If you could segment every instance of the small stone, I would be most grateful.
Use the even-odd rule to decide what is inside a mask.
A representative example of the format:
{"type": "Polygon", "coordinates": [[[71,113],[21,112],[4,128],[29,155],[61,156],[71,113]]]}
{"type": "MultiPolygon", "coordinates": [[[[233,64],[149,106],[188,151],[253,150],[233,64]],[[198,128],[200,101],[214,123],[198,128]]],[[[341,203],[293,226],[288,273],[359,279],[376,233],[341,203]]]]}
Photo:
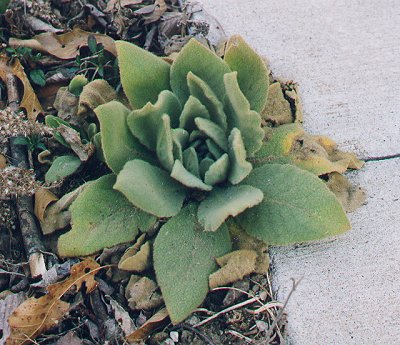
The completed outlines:
{"type": "Polygon", "coordinates": [[[179,333],[175,331],[171,331],[173,332],[169,332],[171,333],[169,334],[171,339],[172,339],[174,343],[177,343],[179,340],[179,333]]]}
{"type": "Polygon", "coordinates": [[[259,320],[257,320],[256,323],[256,325],[259,331],[262,332],[266,332],[264,331],[268,330],[269,326],[266,322],[259,320]]]}
{"type": "Polygon", "coordinates": [[[191,316],[191,317],[187,319],[187,323],[192,326],[193,326],[200,322],[200,319],[196,316],[192,315],[194,316],[191,316]]]}
{"type": "Polygon", "coordinates": [[[170,338],[166,339],[163,343],[165,345],[175,345],[174,341],[170,338]]]}

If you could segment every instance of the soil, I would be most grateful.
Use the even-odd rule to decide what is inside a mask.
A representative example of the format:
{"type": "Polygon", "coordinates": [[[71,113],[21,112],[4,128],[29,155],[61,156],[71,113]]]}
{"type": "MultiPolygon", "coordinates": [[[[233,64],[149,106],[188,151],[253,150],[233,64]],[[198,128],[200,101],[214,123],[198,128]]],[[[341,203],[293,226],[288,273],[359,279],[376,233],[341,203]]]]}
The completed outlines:
{"type": "MultiPolygon", "coordinates": [[[[208,22],[191,18],[193,9],[182,7],[181,1],[130,1],[131,5],[124,7],[120,10],[107,12],[108,1],[100,0],[44,0],[30,1],[16,0],[11,2],[9,9],[1,18],[0,39],[2,44],[0,54],[18,58],[23,65],[27,74],[45,109],[46,114],[58,114],[53,105],[56,90],[67,84],[80,65],[79,61],[70,60],[66,62],[44,53],[37,59],[34,52],[16,52],[9,49],[8,43],[10,38],[31,38],[39,33],[51,31],[61,33],[76,28],[132,42],[159,55],[167,55],[179,50],[193,34],[206,41],[208,22]],[[32,70],[42,70],[46,81],[46,89],[33,81],[32,70]],[[50,82],[56,72],[61,72],[57,82],[50,82]],[[157,13],[161,3],[167,6],[162,14],[157,13]]],[[[142,343],[155,344],[284,344],[286,325],[285,316],[282,312],[282,305],[274,303],[268,275],[250,275],[229,287],[210,292],[204,304],[184,322],[175,326],[161,323],[142,343]],[[197,325],[216,313],[221,314],[201,326],[197,325]]],[[[120,323],[122,315],[130,319],[134,328],[139,327],[158,311],[133,311],[129,309],[124,292],[128,279],[122,274],[119,280],[104,269],[96,278],[99,284],[96,293],[88,294],[83,293],[69,296],[74,306],[66,317],[56,326],[38,336],[34,343],[45,344],[126,344],[126,335],[120,323]],[[111,299],[123,309],[119,314],[111,306],[111,299]]],[[[25,186],[13,193],[0,193],[0,297],[0,311],[7,295],[23,293],[27,296],[39,296],[45,293],[45,277],[31,278],[16,210],[19,199],[28,192],[22,176],[20,183],[25,186]]],[[[53,185],[51,190],[59,197],[103,173],[107,167],[92,170],[90,162],[79,174],[65,180],[61,184],[53,185]]],[[[70,268],[77,260],[60,260],[54,253],[54,238],[44,239],[47,268],[55,267],[57,281],[67,276],[70,268]]],[[[41,150],[37,145],[29,152],[29,160],[37,183],[42,184],[46,167],[38,162],[38,154],[41,150]]],[[[128,244],[100,255],[101,263],[105,265],[117,262],[128,244]]],[[[41,138],[43,144],[61,152],[62,146],[57,144],[50,134],[41,138]]],[[[7,86],[0,82],[0,110],[7,105],[7,86]]],[[[6,141],[0,141],[0,154],[11,163],[11,153],[6,141]]],[[[79,57],[85,59],[91,53],[86,46],[79,51],[79,57]]],[[[110,83],[118,88],[118,80],[109,76],[110,83]]],[[[5,323],[5,315],[0,315],[0,325],[5,323]]],[[[93,78],[93,71],[88,70],[88,76],[93,78]]]]}

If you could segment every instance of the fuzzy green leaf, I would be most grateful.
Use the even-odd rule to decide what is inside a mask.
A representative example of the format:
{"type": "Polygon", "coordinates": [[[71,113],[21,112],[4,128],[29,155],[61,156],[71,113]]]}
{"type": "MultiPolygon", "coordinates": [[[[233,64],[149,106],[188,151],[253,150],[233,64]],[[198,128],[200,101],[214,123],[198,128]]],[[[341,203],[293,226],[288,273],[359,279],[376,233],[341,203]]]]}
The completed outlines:
{"type": "Polygon", "coordinates": [[[252,156],[261,148],[264,136],[264,132],[261,126],[261,118],[258,113],[250,109],[250,104],[240,89],[237,79],[237,71],[224,75],[224,81],[226,89],[225,107],[226,111],[229,115],[228,120],[228,129],[238,128],[241,131],[243,140],[246,150],[248,156],[252,156]]]}
{"type": "Polygon", "coordinates": [[[170,122],[170,117],[164,113],[161,118],[161,122],[158,131],[156,151],[158,159],[160,163],[167,171],[171,171],[174,163],[173,142],[171,129],[170,122]]]}
{"type": "Polygon", "coordinates": [[[171,69],[171,79],[170,81],[173,92],[177,95],[181,102],[181,104],[184,104],[188,98],[190,93],[187,83],[187,76],[190,71],[206,82],[221,101],[223,99],[225,92],[224,90],[223,75],[231,71],[227,63],[221,59],[209,49],[204,46],[195,39],[191,39],[183,48],[172,64],[171,69]]]}
{"type": "Polygon", "coordinates": [[[199,166],[200,175],[203,179],[204,178],[206,173],[209,169],[215,162],[215,160],[214,160],[209,157],[206,157],[200,161],[199,166]]]}
{"type": "Polygon", "coordinates": [[[192,188],[198,189],[206,191],[210,191],[212,188],[210,185],[206,184],[199,178],[187,170],[179,160],[176,160],[171,173],[171,177],[178,181],[187,187],[192,188]]]}
{"type": "Polygon", "coordinates": [[[228,145],[226,136],[224,130],[213,122],[209,120],[202,118],[198,117],[195,119],[195,123],[199,130],[216,143],[222,150],[227,151],[228,145]]]}
{"type": "Polygon", "coordinates": [[[234,186],[226,188],[215,188],[204,201],[202,201],[198,209],[198,219],[206,231],[216,231],[225,221],[230,216],[234,217],[241,213],[245,210],[259,204],[263,199],[264,194],[260,189],[247,185],[241,185],[239,186],[234,186]]]}
{"type": "Polygon", "coordinates": [[[95,181],[89,182],[89,184],[73,203],[70,208],[72,220],[72,229],[68,232],[60,237],[58,243],[58,251],[60,256],[65,257],[90,255],[104,248],[131,241],[136,237],[140,230],[147,231],[155,225],[157,218],[146,213],[132,206],[122,194],[112,189],[112,187],[115,182],[115,175],[105,175],[95,181]]]}
{"type": "Polygon", "coordinates": [[[191,173],[197,177],[200,177],[199,164],[198,156],[197,155],[196,150],[192,147],[187,148],[183,153],[183,163],[185,168],[191,173]]]}
{"type": "MultiPolygon", "coordinates": [[[[227,117],[224,111],[223,107],[223,103],[219,100],[217,96],[214,92],[207,84],[207,83],[189,71],[187,78],[187,82],[191,95],[195,97],[205,106],[207,110],[210,115],[210,119],[221,127],[225,130],[227,127],[227,117]]],[[[203,117],[199,115],[198,117],[203,117]]]]}
{"type": "Polygon", "coordinates": [[[218,183],[225,181],[228,174],[229,168],[229,158],[227,153],[225,153],[209,167],[210,168],[206,171],[204,179],[205,183],[212,186],[218,183]]]}
{"type": "Polygon", "coordinates": [[[224,153],[218,145],[216,145],[214,141],[210,139],[206,139],[205,142],[210,154],[216,159],[219,159],[224,153]]]}
{"type": "Polygon", "coordinates": [[[148,213],[161,217],[170,217],[176,215],[181,208],[186,194],[185,188],[172,179],[165,171],[146,162],[139,160],[133,160],[126,163],[124,167],[118,175],[114,188],[124,194],[127,199],[135,206],[148,213]]]}
{"type": "Polygon", "coordinates": [[[237,184],[241,182],[244,178],[248,176],[252,169],[252,164],[246,161],[246,152],[242,138],[241,133],[237,128],[233,128],[228,139],[228,152],[231,163],[230,171],[228,180],[233,184],[237,184]]]}
{"type": "Polygon", "coordinates": [[[73,155],[67,155],[61,156],[56,158],[53,162],[51,166],[45,175],[45,179],[46,183],[52,183],[60,180],[69,176],[73,174],[78,170],[81,165],[81,160],[77,156],[73,155]]]}
{"type": "Polygon", "coordinates": [[[167,62],[151,53],[133,44],[123,41],[116,41],[116,45],[120,70],[121,82],[125,93],[133,109],[137,109],[142,107],[148,102],[155,103],[158,96],[161,91],[170,89],[170,85],[169,81],[170,75],[170,66],[167,62]]]}
{"type": "Polygon", "coordinates": [[[193,120],[197,117],[205,118],[206,119],[210,119],[210,115],[207,109],[195,96],[190,96],[185,104],[181,115],[179,121],[179,127],[185,129],[189,131],[192,131],[197,128],[193,120]]]}
{"type": "Polygon", "coordinates": [[[261,112],[264,108],[266,103],[269,84],[269,72],[264,62],[260,56],[244,41],[242,37],[235,35],[230,38],[228,42],[228,48],[223,59],[228,63],[232,71],[237,71],[238,82],[241,90],[246,97],[250,104],[251,109],[257,112],[261,112]]]}
{"type": "Polygon", "coordinates": [[[228,228],[224,224],[217,232],[205,232],[198,228],[196,217],[196,206],[191,204],[181,210],[179,214],[168,221],[160,230],[155,241],[153,258],[156,275],[171,321],[175,324],[184,320],[196,308],[202,303],[208,292],[208,276],[217,269],[215,258],[227,253],[232,249],[228,228]]]}
{"type": "Polygon", "coordinates": [[[286,245],[292,243],[314,240],[338,234],[350,229],[350,225],[342,206],[336,197],[327,187],[324,182],[311,173],[290,165],[268,164],[261,167],[254,169],[250,175],[244,182],[257,188],[264,192],[265,196],[260,204],[246,211],[236,218],[241,226],[251,235],[256,237],[271,245],[286,245]]]}
{"type": "Polygon", "coordinates": [[[156,151],[159,129],[162,124],[161,117],[165,114],[170,115],[171,124],[172,128],[178,125],[181,108],[178,100],[172,92],[165,90],[160,93],[156,103],[154,104],[148,103],[142,108],[131,112],[127,119],[128,126],[133,135],[146,147],[151,150],[156,151]]]}
{"type": "Polygon", "coordinates": [[[126,123],[130,110],[121,103],[116,101],[113,101],[95,108],[95,112],[99,120],[101,129],[101,143],[104,156],[107,164],[114,173],[118,174],[127,161],[134,159],[142,159],[151,162],[153,161],[151,154],[135,137],[133,137],[126,123]]]}

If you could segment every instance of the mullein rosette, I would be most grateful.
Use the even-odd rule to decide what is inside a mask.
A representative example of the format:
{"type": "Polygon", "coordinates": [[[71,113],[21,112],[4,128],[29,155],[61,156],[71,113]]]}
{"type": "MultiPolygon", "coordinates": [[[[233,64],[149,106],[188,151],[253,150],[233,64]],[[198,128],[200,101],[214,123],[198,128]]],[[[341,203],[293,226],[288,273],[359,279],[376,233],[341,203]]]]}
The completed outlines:
{"type": "Polygon", "coordinates": [[[113,173],[92,182],[71,206],[72,231],[60,237],[58,248],[61,256],[86,255],[108,246],[132,240],[140,232],[150,231],[159,218],[167,219],[158,232],[153,247],[153,263],[160,288],[172,321],[176,323],[187,317],[204,299],[208,291],[208,276],[216,270],[215,259],[231,251],[232,247],[227,218],[234,217],[235,224],[252,236],[274,246],[317,239],[343,232],[350,227],[341,204],[316,175],[289,164],[258,164],[258,153],[265,143],[260,113],[266,105],[269,82],[269,72],[263,60],[237,35],[228,41],[223,60],[193,38],[179,53],[172,64],[130,43],[119,41],[117,47],[122,86],[129,103],[129,107],[118,101],[113,101],[98,107],[95,111],[100,123],[101,143],[106,163],[113,173]]]}

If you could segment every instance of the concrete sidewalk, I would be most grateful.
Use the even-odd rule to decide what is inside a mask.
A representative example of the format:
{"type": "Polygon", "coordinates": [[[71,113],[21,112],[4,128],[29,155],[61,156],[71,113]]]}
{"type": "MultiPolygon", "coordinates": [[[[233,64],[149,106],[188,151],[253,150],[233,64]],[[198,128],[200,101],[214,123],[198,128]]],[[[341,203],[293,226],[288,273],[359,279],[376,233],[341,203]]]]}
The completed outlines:
{"type": "Polygon", "coordinates": [[[292,286],[291,278],[303,278],[288,306],[290,343],[294,345],[382,345],[400,345],[400,234],[398,223],[400,216],[400,158],[383,159],[400,153],[400,3],[395,0],[312,0],[308,1],[288,0],[201,0],[206,10],[217,18],[228,35],[240,33],[261,55],[268,57],[274,76],[299,82],[304,109],[305,128],[312,133],[328,135],[338,143],[342,149],[355,151],[363,158],[378,158],[366,164],[366,168],[351,174],[352,180],[366,188],[369,195],[367,205],[350,215],[353,229],[343,236],[323,242],[287,248],[273,248],[271,252],[273,263],[273,286],[278,298],[284,302],[292,286]]]}

